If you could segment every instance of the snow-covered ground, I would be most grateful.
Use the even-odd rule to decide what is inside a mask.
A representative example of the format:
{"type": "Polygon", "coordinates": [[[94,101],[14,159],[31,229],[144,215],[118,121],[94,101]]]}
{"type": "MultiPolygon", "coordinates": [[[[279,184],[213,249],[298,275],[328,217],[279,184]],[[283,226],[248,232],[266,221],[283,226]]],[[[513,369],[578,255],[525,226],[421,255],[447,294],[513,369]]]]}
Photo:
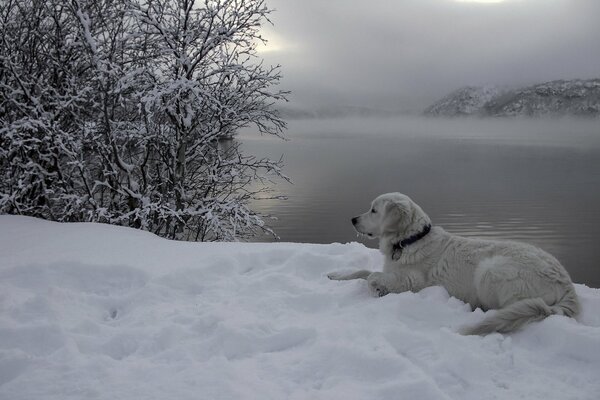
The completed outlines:
{"type": "Polygon", "coordinates": [[[289,244],[191,243],[167,241],[145,232],[99,224],[59,224],[24,217],[0,216],[0,400],[62,399],[303,399],[597,399],[600,392],[600,290],[577,285],[584,309],[578,322],[556,315],[512,335],[493,334],[486,337],[464,337],[454,333],[459,326],[484,318],[484,312],[474,311],[438,287],[380,298],[370,297],[364,281],[334,282],[325,278],[328,271],[379,266],[380,254],[357,243],[324,245],[289,244]]]}

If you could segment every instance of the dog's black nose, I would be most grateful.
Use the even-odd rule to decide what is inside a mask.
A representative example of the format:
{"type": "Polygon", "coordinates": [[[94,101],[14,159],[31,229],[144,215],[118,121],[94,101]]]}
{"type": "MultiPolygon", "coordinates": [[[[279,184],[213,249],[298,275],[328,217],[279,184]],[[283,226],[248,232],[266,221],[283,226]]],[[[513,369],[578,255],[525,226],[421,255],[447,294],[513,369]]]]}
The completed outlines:
{"type": "Polygon", "coordinates": [[[357,222],[358,221],[358,217],[353,217],[351,220],[353,225],[355,225],[357,222]]]}

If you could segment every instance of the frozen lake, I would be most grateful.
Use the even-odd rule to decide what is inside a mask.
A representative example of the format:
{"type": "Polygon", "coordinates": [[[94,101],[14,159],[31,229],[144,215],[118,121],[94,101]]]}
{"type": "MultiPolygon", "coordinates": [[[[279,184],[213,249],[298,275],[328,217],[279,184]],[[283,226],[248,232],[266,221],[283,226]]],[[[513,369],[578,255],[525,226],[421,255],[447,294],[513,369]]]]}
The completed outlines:
{"type": "MultiPolygon", "coordinates": [[[[376,241],[357,238],[349,218],[367,210],[371,199],[384,192],[398,191],[409,195],[429,214],[434,223],[453,233],[462,235],[525,241],[539,246],[556,256],[570,272],[574,281],[600,288],[600,120],[451,120],[411,118],[394,119],[344,119],[292,121],[286,134],[287,141],[246,132],[239,137],[247,153],[274,158],[284,157],[284,172],[291,177],[293,184],[283,182],[276,187],[276,193],[287,196],[285,201],[262,201],[254,205],[255,210],[277,216],[278,220],[269,222],[282,241],[320,243],[360,241],[371,247],[377,247],[376,241]]],[[[274,240],[262,236],[259,241],[274,240]]]]}

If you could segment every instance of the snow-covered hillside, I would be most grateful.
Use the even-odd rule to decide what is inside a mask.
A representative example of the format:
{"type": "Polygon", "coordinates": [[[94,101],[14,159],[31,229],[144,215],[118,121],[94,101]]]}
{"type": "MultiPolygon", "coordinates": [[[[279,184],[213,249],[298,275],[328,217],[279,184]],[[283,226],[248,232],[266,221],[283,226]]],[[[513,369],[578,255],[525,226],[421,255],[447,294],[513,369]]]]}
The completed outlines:
{"type": "Polygon", "coordinates": [[[142,231],[99,224],[59,224],[24,217],[0,216],[0,399],[179,399],[422,399],[597,399],[600,388],[600,290],[577,285],[584,309],[578,321],[555,315],[512,335],[493,334],[486,337],[465,337],[454,333],[459,326],[484,318],[484,314],[449,296],[442,288],[432,287],[417,293],[394,294],[379,298],[370,297],[364,281],[336,282],[326,279],[327,271],[379,266],[380,254],[357,243],[323,245],[291,244],[189,243],[168,241],[142,231]]]}
{"type": "Polygon", "coordinates": [[[426,115],[453,116],[473,115],[502,117],[507,116],[596,116],[600,115],[600,79],[592,79],[590,80],[561,80],[543,83],[523,88],[510,90],[502,90],[492,87],[468,87],[457,90],[432,105],[425,110],[426,115]]]}
{"type": "Polygon", "coordinates": [[[486,104],[503,92],[500,88],[493,86],[478,87],[468,86],[456,90],[430,106],[425,110],[425,114],[429,115],[452,116],[464,116],[478,114],[486,104]]]}

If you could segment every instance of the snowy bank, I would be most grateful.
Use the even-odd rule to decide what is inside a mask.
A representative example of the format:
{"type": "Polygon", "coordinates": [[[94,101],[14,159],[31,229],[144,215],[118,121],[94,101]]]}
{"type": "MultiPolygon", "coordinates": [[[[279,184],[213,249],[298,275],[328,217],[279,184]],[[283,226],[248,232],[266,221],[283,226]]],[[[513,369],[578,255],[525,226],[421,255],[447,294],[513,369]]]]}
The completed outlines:
{"type": "Polygon", "coordinates": [[[600,290],[577,285],[584,311],[578,321],[555,315],[512,335],[493,334],[486,337],[464,337],[454,333],[459,326],[484,318],[483,311],[471,312],[469,307],[436,286],[417,293],[392,294],[382,298],[371,298],[364,281],[334,282],[325,278],[328,271],[368,267],[378,269],[380,254],[357,243],[324,245],[290,244],[191,243],[167,241],[145,232],[99,224],[59,224],[24,217],[0,216],[0,399],[263,399],[561,399],[597,399],[600,392],[600,290]]]}

